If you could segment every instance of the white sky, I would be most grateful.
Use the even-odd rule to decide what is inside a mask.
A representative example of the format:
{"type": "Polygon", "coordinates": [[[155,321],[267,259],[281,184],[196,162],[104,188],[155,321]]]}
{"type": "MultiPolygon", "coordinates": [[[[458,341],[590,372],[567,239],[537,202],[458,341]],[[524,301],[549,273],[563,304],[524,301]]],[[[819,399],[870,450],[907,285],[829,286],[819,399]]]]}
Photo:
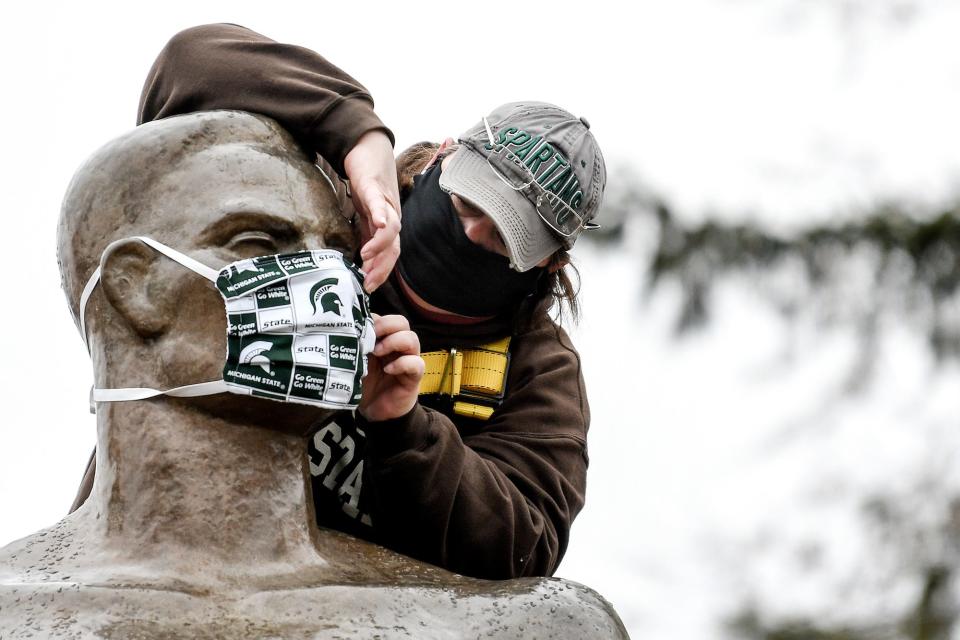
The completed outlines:
{"type": "Polygon", "coordinates": [[[933,202],[956,192],[960,176],[958,141],[960,104],[960,2],[920,2],[911,22],[897,29],[887,15],[893,3],[708,0],[657,2],[521,3],[496,0],[487,2],[347,3],[179,2],[160,4],[104,2],[21,4],[8,19],[0,50],[3,77],[2,200],[5,205],[5,263],[23,277],[7,281],[8,307],[0,322],[5,342],[0,378],[4,411],[0,441],[0,545],[56,521],[69,505],[94,438],[94,421],[86,411],[90,369],[59,289],[54,240],[60,200],[74,171],[97,147],[134,126],[142,80],[163,43],[179,29],[208,22],[237,22],[276,39],[314,48],[359,79],[374,95],[378,112],[397,135],[398,149],[421,139],[455,136],[501,102],[530,98],[554,102],[589,119],[611,169],[629,162],[646,182],[678,204],[690,219],[711,211],[728,218],[756,215],[775,227],[788,228],[837,215],[892,195],[933,202]],[[864,5],[861,22],[843,19],[864,5]]]}

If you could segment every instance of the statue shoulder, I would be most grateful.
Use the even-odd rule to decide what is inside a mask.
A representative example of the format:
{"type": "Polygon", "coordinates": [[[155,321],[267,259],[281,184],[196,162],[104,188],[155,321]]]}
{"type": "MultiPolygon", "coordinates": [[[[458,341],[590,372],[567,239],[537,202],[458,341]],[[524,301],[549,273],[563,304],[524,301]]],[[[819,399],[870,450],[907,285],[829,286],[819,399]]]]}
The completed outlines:
{"type": "Polygon", "coordinates": [[[63,530],[59,522],[57,525],[44,529],[9,543],[0,549],[0,586],[17,582],[43,581],[55,575],[46,569],[59,557],[58,550],[63,548],[63,530]]]}

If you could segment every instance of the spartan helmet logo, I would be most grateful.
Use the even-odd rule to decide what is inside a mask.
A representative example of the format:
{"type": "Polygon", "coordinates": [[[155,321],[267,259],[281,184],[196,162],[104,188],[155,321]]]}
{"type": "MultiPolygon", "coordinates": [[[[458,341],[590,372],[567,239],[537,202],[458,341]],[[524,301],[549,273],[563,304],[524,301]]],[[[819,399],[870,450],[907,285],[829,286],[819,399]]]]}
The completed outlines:
{"type": "Polygon", "coordinates": [[[319,302],[321,311],[325,313],[330,312],[340,315],[343,304],[338,294],[333,289],[340,281],[336,278],[326,278],[314,284],[310,291],[310,299],[314,315],[317,315],[317,303],[319,302]]]}
{"type": "Polygon", "coordinates": [[[323,312],[332,312],[341,315],[341,308],[342,304],[340,298],[335,292],[330,291],[322,295],[320,301],[323,312]]]}
{"type": "Polygon", "coordinates": [[[270,350],[273,346],[270,342],[264,341],[255,341],[244,348],[241,352],[239,358],[240,363],[261,367],[265,372],[272,376],[275,375],[270,369],[271,361],[264,353],[270,350]]]}
{"type": "Polygon", "coordinates": [[[256,273],[260,273],[260,269],[255,264],[253,259],[248,259],[239,261],[229,267],[235,276],[240,277],[241,273],[249,271],[256,273]]]}

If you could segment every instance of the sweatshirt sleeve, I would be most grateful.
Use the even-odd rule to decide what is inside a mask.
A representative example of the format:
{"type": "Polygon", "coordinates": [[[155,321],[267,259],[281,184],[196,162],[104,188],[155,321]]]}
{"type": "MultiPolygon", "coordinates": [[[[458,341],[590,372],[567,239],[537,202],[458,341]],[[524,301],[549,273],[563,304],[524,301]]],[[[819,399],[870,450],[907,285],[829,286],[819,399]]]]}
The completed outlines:
{"type": "Polygon", "coordinates": [[[369,439],[364,482],[373,485],[372,518],[383,545],[465,575],[491,579],[553,575],[566,549],[571,523],[584,504],[588,460],[585,440],[589,419],[578,354],[554,336],[542,335],[513,352],[507,398],[483,428],[462,437],[449,417],[417,404],[409,414],[394,420],[361,424],[369,439]]]}
{"type": "Polygon", "coordinates": [[[204,110],[235,109],[259,113],[273,118],[300,140],[329,161],[340,176],[346,177],[343,167],[344,158],[362,135],[371,130],[382,130],[395,143],[393,134],[374,113],[372,97],[358,81],[310,49],[277,42],[241,26],[232,24],[209,24],[190,28],[176,34],[166,45],[152,66],[141,93],[137,124],[175,115],[204,110]]]}

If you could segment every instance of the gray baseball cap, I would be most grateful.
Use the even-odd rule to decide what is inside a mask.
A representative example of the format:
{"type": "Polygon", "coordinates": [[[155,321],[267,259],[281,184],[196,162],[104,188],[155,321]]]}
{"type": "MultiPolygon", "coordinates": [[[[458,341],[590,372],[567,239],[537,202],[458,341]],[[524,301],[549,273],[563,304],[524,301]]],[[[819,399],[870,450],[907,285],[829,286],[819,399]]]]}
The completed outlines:
{"type": "Polygon", "coordinates": [[[460,147],[451,157],[439,179],[441,188],[460,197],[490,216],[506,244],[514,270],[525,272],[561,248],[571,248],[582,230],[598,227],[592,222],[600,208],[606,181],[605,163],[587,122],[556,106],[545,102],[526,101],[503,104],[459,137],[460,147]]]}

